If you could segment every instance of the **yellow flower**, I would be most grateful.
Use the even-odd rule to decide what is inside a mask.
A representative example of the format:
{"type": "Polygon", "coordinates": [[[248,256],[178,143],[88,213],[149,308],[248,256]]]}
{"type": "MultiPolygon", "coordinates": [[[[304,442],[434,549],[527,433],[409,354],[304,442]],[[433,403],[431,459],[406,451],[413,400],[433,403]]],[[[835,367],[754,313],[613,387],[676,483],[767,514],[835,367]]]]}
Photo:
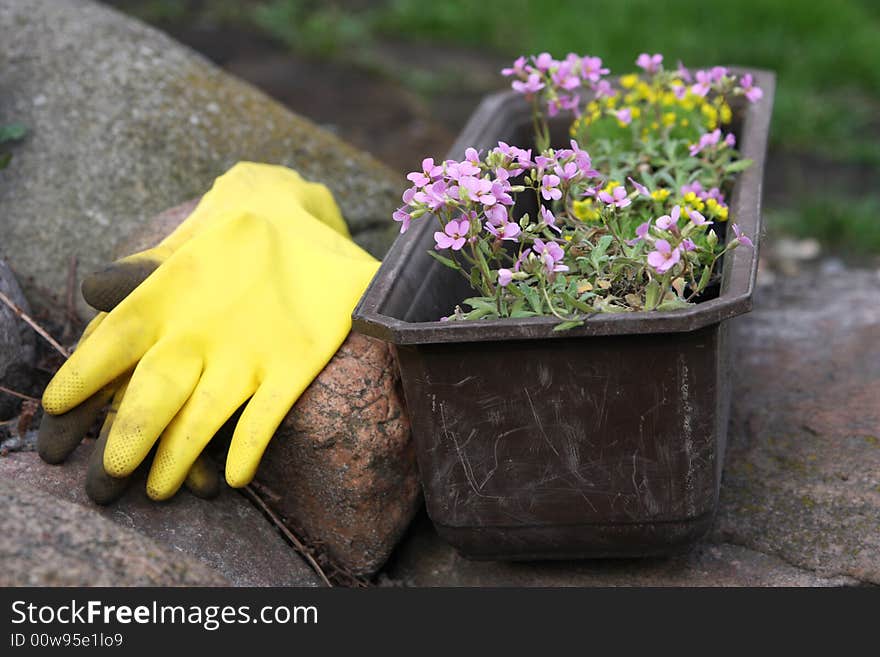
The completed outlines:
{"type": "Polygon", "coordinates": [[[729,211],[727,206],[722,206],[718,211],[717,215],[720,221],[728,221],[729,211]]]}
{"type": "Polygon", "coordinates": [[[637,74],[628,74],[630,75],[625,75],[620,78],[620,83],[623,88],[628,89],[632,88],[638,83],[639,79],[637,74]]]}
{"type": "Polygon", "coordinates": [[[656,130],[655,131],[659,129],[659,124],[657,121],[653,121],[650,126],[652,130],[656,130]]]}
{"type": "Polygon", "coordinates": [[[721,123],[726,124],[730,123],[732,119],[732,111],[729,105],[725,101],[721,106],[719,111],[721,123]]]}
{"type": "Polygon", "coordinates": [[[718,122],[718,110],[710,104],[704,104],[701,108],[701,113],[705,116],[707,121],[707,125],[709,129],[716,129],[718,122]]]}
{"type": "Polygon", "coordinates": [[[689,125],[689,121],[687,118],[683,118],[682,120],[681,118],[680,124],[682,127],[686,127],[689,125]]]}
{"type": "Polygon", "coordinates": [[[593,199],[584,199],[573,202],[573,210],[575,217],[582,221],[596,221],[599,217],[599,211],[594,206],[593,199]]]}
{"type": "Polygon", "coordinates": [[[674,125],[677,119],[677,115],[673,112],[665,112],[662,117],[663,125],[667,127],[674,125]]]}
{"type": "Polygon", "coordinates": [[[573,237],[572,235],[566,235],[565,237],[564,235],[564,240],[569,242],[572,241],[573,237]]]}
{"type": "Polygon", "coordinates": [[[615,188],[621,185],[620,181],[612,180],[608,182],[608,183],[603,191],[607,193],[612,193],[615,188]]]}
{"type": "Polygon", "coordinates": [[[586,106],[586,110],[591,113],[599,110],[599,106],[598,102],[594,100],[594,101],[589,102],[586,106]]]}
{"type": "Polygon", "coordinates": [[[664,188],[660,188],[655,190],[651,192],[651,199],[658,201],[664,201],[668,198],[670,194],[669,190],[664,188]]]}
{"type": "Polygon", "coordinates": [[[705,206],[704,202],[693,192],[689,192],[683,197],[684,202],[695,209],[699,211],[703,210],[705,206]]]}

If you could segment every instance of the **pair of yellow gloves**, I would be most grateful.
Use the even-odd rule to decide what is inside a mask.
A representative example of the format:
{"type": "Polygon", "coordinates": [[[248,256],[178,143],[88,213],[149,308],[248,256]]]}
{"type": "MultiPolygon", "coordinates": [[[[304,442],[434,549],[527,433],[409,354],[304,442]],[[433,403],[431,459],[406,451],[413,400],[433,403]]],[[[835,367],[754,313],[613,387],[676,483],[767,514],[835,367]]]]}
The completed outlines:
{"type": "Polygon", "coordinates": [[[341,214],[327,187],[305,181],[294,171],[276,166],[241,162],[219,178],[187,220],[155,248],[125,258],[83,281],[85,299],[102,312],[88,325],[75,351],[47,386],[42,399],[45,413],[38,440],[38,453],[51,464],[65,460],[109,402],[111,406],[89,465],[86,486],[90,497],[101,504],[114,500],[124,489],[125,481],[157,445],[147,483],[147,494],[155,500],[168,499],[185,483],[198,494],[209,495],[219,489],[219,478],[201,455],[208,442],[241,405],[247,403],[237,423],[226,459],[225,480],[233,487],[245,486],[254,476],[265,448],[286,413],[338,349],[350,330],[352,310],[378,267],[378,262],[352,242],[341,214]]]}

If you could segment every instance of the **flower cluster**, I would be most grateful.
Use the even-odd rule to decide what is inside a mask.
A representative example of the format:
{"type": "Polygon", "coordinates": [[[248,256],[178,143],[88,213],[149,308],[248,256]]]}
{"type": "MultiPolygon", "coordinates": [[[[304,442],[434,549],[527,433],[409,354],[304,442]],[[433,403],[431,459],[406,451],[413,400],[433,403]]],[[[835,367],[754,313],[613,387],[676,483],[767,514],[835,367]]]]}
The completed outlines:
{"type": "Polygon", "coordinates": [[[679,64],[673,72],[663,69],[663,56],[644,53],[635,61],[642,73],[621,77],[619,89],[610,86],[600,59],[573,55],[558,61],[545,53],[528,59],[521,57],[502,73],[514,77],[513,89],[532,98],[535,121],[535,148],[522,148],[502,142],[485,152],[467,149],[462,160],[423,160],[420,170],[406,176],[412,184],[403,194],[403,206],[393,214],[403,233],[423,216],[438,221],[431,256],[462,274],[477,294],[456,307],[449,320],[554,315],[561,330],[581,323],[590,313],[677,309],[699,300],[717,277],[716,266],[726,252],[753,243],[734,223],[727,227],[730,212],[724,196],[735,174],[749,166],[750,161],[739,158],[734,134],[719,127],[729,122],[731,98],[738,95],[757,103],[763,94],[747,74],[738,79],[721,66],[692,73],[679,64]],[[551,149],[544,115],[553,116],[564,108],[578,113],[567,148],[551,149]],[[581,93],[593,94],[581,113],[581,93]]]}
{"type": "MultiPolygon", "coordinates": [[[[555,117],[563,110],[571,111],[576,115],[580,114],[580,103],[585,92],[600,97],[615,94],[611,84],[604,78],[609,72],[599,57],[580,56],[570,52],[564,60],[557,60],[545,52],[528,59],[522,56],[515,60],[512,66],[502,70],[502,75],[515,78],[511,84],[513,89],[531,99],[537,117],[555,117]]],[[[539,119],[535,124],[538,129],[537,144],[540,149],[549,148],[549,133],[546,129],[546,123],[539,119]]]]}

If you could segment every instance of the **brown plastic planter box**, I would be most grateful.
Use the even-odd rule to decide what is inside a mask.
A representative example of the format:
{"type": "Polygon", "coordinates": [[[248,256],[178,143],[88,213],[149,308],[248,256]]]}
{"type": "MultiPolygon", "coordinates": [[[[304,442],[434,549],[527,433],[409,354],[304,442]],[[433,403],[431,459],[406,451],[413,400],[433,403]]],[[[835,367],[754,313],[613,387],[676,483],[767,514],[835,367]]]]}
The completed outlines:
{"type": "MultiPolygon", "coordinates": [[[[647,555],[667,553],[686,546],[708,531],[716,508],[724,455],[730,396],[728,318],[750,311],[758,254],[749,248],[736,249],[723,263],[719,296],[682,311],[599,314],[568,332],[552,332],[558,320],[549,318],[443,323],[436,321],[470,293],[458,274],[429,257],[436,222],[424,218],[397,239],[354,313],[354,329],[396,345],[428,511],[439,533],[462,553],[473,558],[517,559],[647,555]]],[[[737,107],[735,126],[742,154],[755,164],[739,176],[731,196],[731,219],[757,240],[761,229],[761,189],[775,78],[768,72],[750,71],[766,94],[759,104],[737,107]]],[[[529,106],[512,92],[486,97],[451,150],[450,157],[462,157],[466,146],[489,149],[500,140],[526,146],[530,135],[529,106]]]]}

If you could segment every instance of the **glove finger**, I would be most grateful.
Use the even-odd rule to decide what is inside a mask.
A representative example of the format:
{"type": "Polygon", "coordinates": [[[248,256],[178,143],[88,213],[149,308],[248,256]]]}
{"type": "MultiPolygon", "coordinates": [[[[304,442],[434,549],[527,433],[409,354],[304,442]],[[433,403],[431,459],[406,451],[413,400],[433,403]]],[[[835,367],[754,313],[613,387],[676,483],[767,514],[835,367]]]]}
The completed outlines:
{"type": "Polygon", "coordinates": [[[237,488],[247,485],[253,479],[263,454],[276,429],[309,382],[301,379],[292,385],[289,377],[278,377],[264,382],[247,405],[236,427],[226,460],[226,480],[229,485],[237,488]]]}
{"type": "Polygon", "coordinates": [[[77,344],[77,348],[85,342],[94,332],[107,316],[107,313],[103,312],[99,312],[86,326],[77,344]]]}
{"type": "Polygon", "coordinates": [[[126,380],[115,393],[112,400],[98,438],[90,456],[86,476],[86,494],[96,503],[102,505],[108,505],[122,496],[130,482],[130,477],[115,478],[107,474],[103,465],[103,459],[108,437],[122,400],[126,392],[128,381],[126,380]]]}
{"type": "Polygon", "coordinates": [[[174,494],[183,482],[190,468],[197,460],[207,445],[228,419],[253,393],[257,386],[256,379],[243,373],[231,372],[225,368],[207,369],[190,397],[164,431],[150,473],[147,484],[148,495],[155,500],[166,499],[174,494]]]}
{"type": "Polygon", "coordinates": [[[52,415],[44,412],[39,428],[37,440],[37,450],[40,457],[47,463],[56,464],[65,461],[70,454],[80,443],[82,439],[95,422],[102,411],[111,400],[116,385],[112,383],[66,413],[59,415],[52,415]]]}
{"type": "Polygon", "coordinates": [[[108,312],[112,310],[150,275],[164,260],[165,256],[160,250],[150,249],[145,251],[123,258],[112,263],[102,270],[91,274],[85,277],[81,286],[83,297],[88,304],[99,310],[108,312]]]}
{"type": "Polygon", "coordinates": [[[104,455],[104,469],[110,476],[119,477],[130,475],[145,458],[161,434],[190,396],[198,381],[202,366],[201,358],[189,351],[178,341],[165,341],[158,344],[148,351],[136,368],[123,398],[115,421],[110,430],[104,455]]]}
{"type": "Polygon", "coordinates": [[[49,383],[43,395],[43,407],[49,414],[58,415],[68,412],[124,373],[131,369],[153,343],[154,335],[152,326],[130,313],[119,314],[115,312],[104,317],[86,340],[82,342],[49,383]]]}
{"type": "Polygon", "coordinates": [[[199,456],[195,463],[191,467],[184,482],[185,486],[196,496],[206,499],[210,499],[216,497],[221,492],[222,482],[219,470],[216,464],[207,456],[203,454],[199,456]]]}

